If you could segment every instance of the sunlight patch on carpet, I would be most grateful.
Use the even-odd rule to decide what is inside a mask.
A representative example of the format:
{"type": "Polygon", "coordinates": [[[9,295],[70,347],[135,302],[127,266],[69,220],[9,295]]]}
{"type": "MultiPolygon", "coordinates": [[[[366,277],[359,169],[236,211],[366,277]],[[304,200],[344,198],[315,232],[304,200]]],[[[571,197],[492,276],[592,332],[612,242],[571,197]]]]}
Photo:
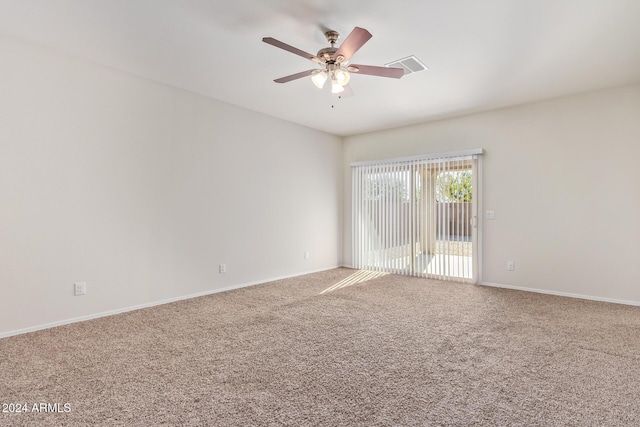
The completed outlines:
{"type": "Polygon", "coordinates": [[[389,273],[383,272],[363,270],[358,270],[353,274],[347,277],[339,282],[324,290],[319,294],[322,294],[330,292],[356,284],[371,280],[380,277],[387,275],[389,273]]]}

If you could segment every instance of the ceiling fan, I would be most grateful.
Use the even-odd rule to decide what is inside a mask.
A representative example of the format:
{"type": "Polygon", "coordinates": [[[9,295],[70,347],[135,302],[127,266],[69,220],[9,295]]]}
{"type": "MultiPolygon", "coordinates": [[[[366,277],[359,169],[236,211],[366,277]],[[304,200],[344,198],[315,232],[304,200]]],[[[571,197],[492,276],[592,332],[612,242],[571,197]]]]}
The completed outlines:
{"type": "Polygon", "coordinates": [[[343,93],[343,96],[353,94],[349,85],[351,73],[393,78],[401,78],[405,71],[401,68],[393,68],[355,64],[346,65],[352,55],[362,47],[372,36],[366,29],[355,27],[339,48],[334,47],[339,37],[339,32],[329,30],[324,34],[331,46],[320,49],[317,54],[313,55],[270,37],[264,37],[261,41],[308,59],[318,64],[321,68],[308,70],[273,80],[277,83],[283,83],[310,76],[312,81],[318,88],[322,88],[327,80],[330,79],[332,93],[337,94],[343,93]]]}

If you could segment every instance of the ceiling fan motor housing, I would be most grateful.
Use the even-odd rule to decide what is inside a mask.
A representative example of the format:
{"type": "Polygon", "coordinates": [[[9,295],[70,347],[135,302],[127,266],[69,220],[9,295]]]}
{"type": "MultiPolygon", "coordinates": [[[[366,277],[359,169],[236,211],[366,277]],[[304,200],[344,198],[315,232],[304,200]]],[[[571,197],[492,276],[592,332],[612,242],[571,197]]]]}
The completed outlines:
{"type": "Polygon", "coordinates": [[[335,53],[338,49],[334,47],[325,47],[327,48],[320,49],[317,54],[317,57],[324,59],[327,63],[330,63],[335,62],[334,55],[335,53]]]}
{"type": "Polygon", "coordinates": [[[318,50],[317,57],[324,59],[328,63],[340,63],[345,60],[343,56],[335,57],[334,56],[338,48],[335,47],[335,44],[339,38],[339,33],[336,31],[330,30],[325,33],[325,37],[332,47],[328,47],[318,50]]]}

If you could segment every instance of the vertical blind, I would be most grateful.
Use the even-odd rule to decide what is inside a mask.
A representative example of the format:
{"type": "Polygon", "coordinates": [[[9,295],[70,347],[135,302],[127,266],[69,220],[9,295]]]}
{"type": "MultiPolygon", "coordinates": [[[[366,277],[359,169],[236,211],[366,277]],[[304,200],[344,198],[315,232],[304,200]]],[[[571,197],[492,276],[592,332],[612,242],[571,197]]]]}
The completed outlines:
{"type": "Polygon", "coordinates": [[[477,278],[477,191],[478,171],[477,162],[482,150],[474,150],[463,155],[398,159],[375,163],[367,162],[352,164],[352,235],[353,264],[355,268],[393,273],[467,282],[475,282],[477,278]]]}

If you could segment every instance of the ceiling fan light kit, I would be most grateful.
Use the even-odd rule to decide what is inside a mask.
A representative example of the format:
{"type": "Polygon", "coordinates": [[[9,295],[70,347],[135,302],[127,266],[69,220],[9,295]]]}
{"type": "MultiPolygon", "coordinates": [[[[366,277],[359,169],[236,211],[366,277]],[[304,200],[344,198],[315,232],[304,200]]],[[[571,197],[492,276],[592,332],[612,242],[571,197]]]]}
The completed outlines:
{"type": "MultiPolygon", "coordinates": [[[[323,68],[308,70],[274,80],[278,83],[284,83],[304,77],[311,76],[312,83],[321,90],[327,80],[331,79],[331,93],[338,94],[344,92],[350,81],[352,73],[400,79],[404,74],[405,69],[352,64],[347,67],[347,63],[353,54],[363,46],[372,36],[366,29],[355,27],[339,48],[334,47],[339,37],[339,33],[335,31],[328,31],[324,34],[331,46],[319,50],[316,56],[269,37],[262,38],[264,42],[310,60],[324,67],[323,68]]],[[[349,90],[349,94],[353,93],[349,90]]]]}

